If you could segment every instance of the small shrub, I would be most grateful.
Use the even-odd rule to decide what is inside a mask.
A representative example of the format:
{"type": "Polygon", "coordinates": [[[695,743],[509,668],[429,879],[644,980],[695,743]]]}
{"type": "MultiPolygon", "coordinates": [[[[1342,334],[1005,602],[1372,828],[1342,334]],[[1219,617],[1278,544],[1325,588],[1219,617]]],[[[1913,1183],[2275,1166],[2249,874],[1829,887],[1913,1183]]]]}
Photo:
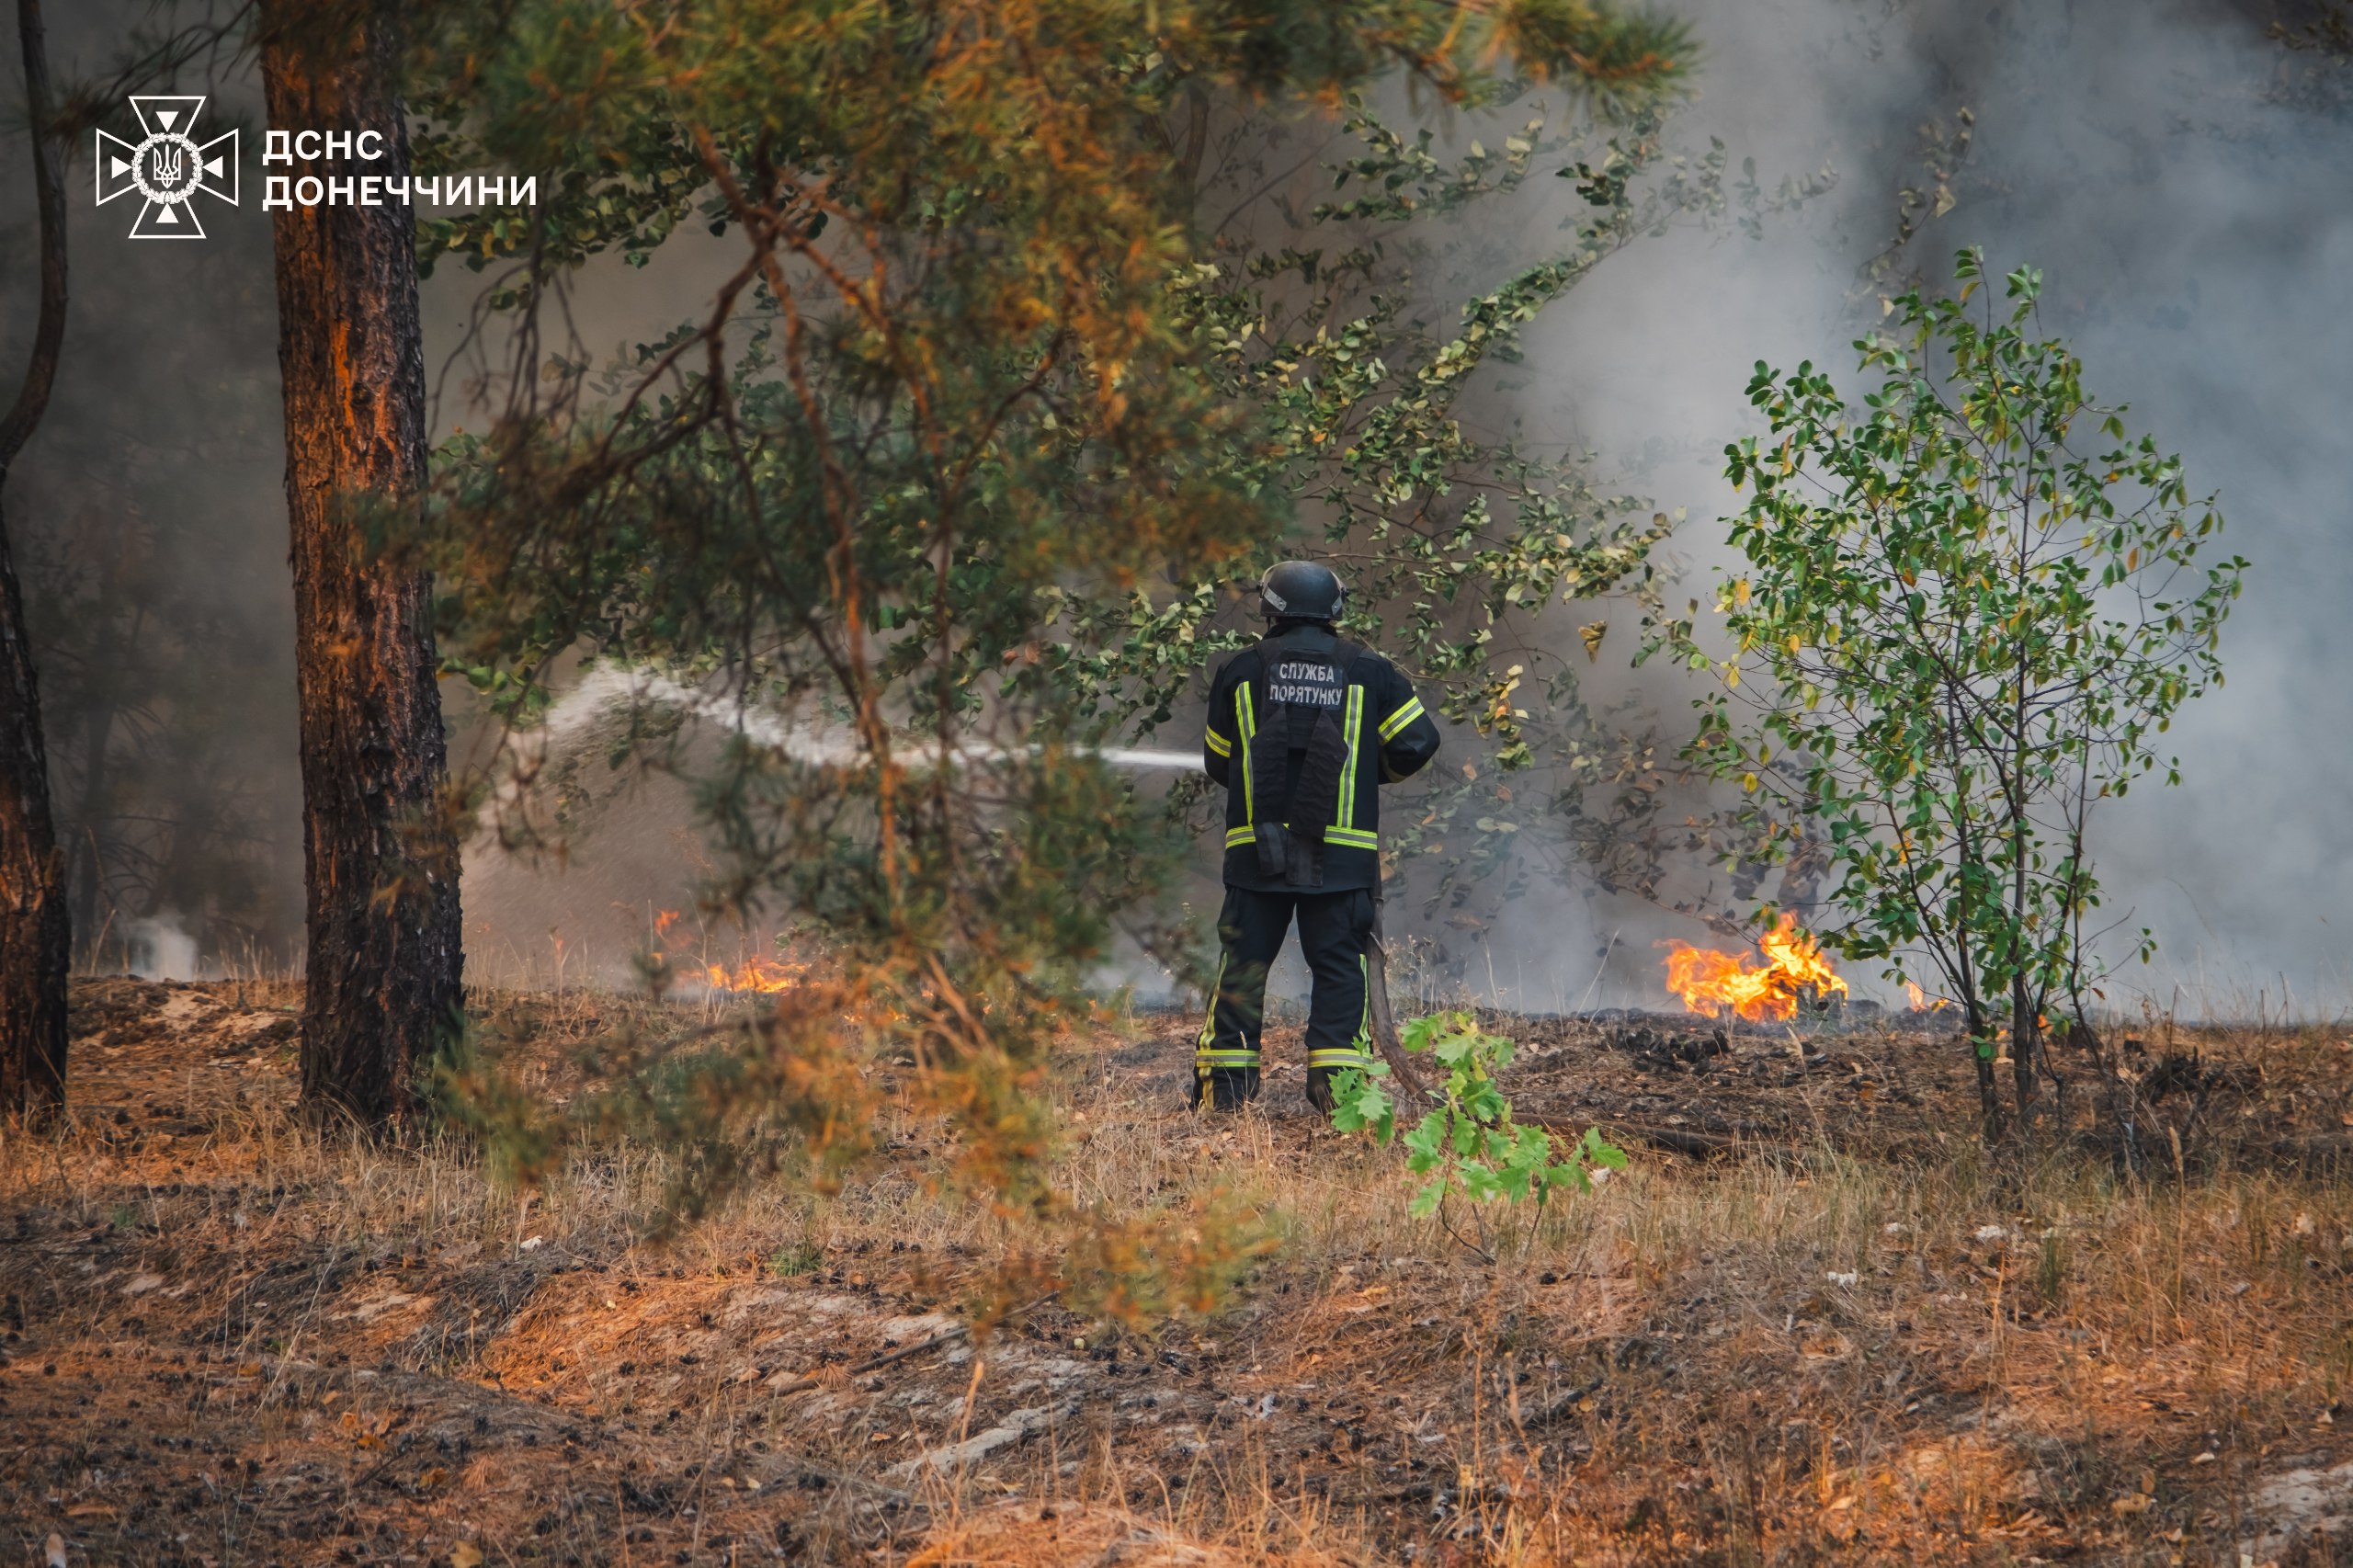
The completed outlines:
{"type": "Polygon", "coordinates": [[[2067,1249],[2061,1231],[2054,1225],[2043,1233],[2036,1271],[2036,1288],[2040,1298],[2047,1304],[2055,1306],[2060,1301],[2064,1290],[2068,1269],[2067,1249]]]}
{"type": "Polygon", "coordinates": [[[823,1258],[821,1249],[806,1241],[790,1246],[778,1249],[767,1261],[770,1272],[779,1278],[794,1278],[813,1273],[822,1266],[823,1258]]]}
{"type": "MultiPolygon", "coordinates": [[[[1410,1172],[1431,1177],[1414,1196],[1410,1212],[1426,1217],[1454,1189],[1481,1204],[1499,1199],[1517,1203],[1532,1196],[1540,1207],[1557,1187],[1591,1189],[1591,1168],[1622,1169],[1627,1156],[1592,1128],[1564,1146],[1548,1129],[1517,1124],[1495,1077],[1517,1051],[1513,1040],[1480,1031],[1471,1012],[1457,1010],[1429,1015],[1408,1023],[1400,1032],[1405,1051],[1430,1053],[1444,1072],[1438,1091],[1443,1100],[1403,1135],[1410,1172]]],[[[1335,1076],[1332,1123],[1340,1131],[1367,1131],[1384,1147],[1396,1137],[1396,1107],[1381,1082],[1390,1071],[1378,1062],[1367,1072],[1350,1068],[1335,1076]]]]}

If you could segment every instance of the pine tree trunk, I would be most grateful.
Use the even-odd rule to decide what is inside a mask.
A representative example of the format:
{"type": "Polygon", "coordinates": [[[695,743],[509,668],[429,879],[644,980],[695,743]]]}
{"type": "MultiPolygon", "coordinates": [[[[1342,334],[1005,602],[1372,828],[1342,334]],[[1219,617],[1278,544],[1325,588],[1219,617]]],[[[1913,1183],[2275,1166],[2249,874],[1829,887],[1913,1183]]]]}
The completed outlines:
{"type": "Polygon", "coordinates": [[[0,1108],[36,1110],[63,1102],[67,1045],[66,1019],[70,934],[62,862],[53,834],[35,667],[26,635],[23,603],[4,524],[0,518],[0,1108]]]}
{"type": "MultiPolygon", "coordinates": [[[[40,1110],[63,1104],[67,1046],[67,985],[71,944],[63,863],[55,842],[35,665],[4,516],[0,516],[0,1109],[40,1110]]],[[[63,345],[67,301],[64,203],[52,119],[43,28],[39,0],[18,0],[18,18],[40,228],[40,303],[32,356],[16,401],[0,423],[0,486],[45,412],[63,345]]]]}
{"type": "MultiPolygon", "coordinates": [[[[458,1019],[462,1001],[456,838],[443,809],[446,758],[426,573],[370,557],[364,541],[369,525],[416,506],[426,472],[425,391],[412,211],[406,204],[282,209],[273,214],[294,586],[306,874],[307,988],[301,1034],[301,1098],[313,1112],[381,1124],[412,1109],[415,1069],[458,1019]]],[[[305,0],[267,0],[262,8],[262,61],[271,129],[382,135],[388,151],[364,167],[349,158],[292,173],[346,179],[367,173],[405,181],[409,157],[400,96],[396,6],[386,0],[322,8],[305,0]]]]}

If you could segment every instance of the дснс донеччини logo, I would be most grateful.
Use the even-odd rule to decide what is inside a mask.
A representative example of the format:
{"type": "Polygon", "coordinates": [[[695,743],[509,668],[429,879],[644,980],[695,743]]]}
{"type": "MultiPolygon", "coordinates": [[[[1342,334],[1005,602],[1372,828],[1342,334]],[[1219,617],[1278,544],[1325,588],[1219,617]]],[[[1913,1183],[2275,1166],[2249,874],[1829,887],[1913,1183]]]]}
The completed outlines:
{"type": "Polygon", "coordinates": [[[145,201],[131,230],[131,238],[203,238],[193,199],[200,193],[238,205],[238,131],[233,129],[199,144],[192,134],[207,99],[202,96],[142,95],[129,100],[145,135],[136,145],[102,130],[96,131],[96,191],[98,205],[136,191],[145,201]]]}

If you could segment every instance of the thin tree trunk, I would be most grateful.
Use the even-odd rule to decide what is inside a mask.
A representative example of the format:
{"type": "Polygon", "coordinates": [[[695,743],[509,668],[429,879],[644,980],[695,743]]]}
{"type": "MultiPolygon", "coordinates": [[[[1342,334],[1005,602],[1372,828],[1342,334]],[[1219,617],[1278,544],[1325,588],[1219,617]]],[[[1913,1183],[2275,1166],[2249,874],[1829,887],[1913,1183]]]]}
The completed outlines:
{"type": "MultiPolygon", "coordinates": [[[[2013,702],[2014,750],[2011,778],[2006,782],[2014,857],[2012,919],[2020,953],[2013,981],[2011,1046],[2014,1087],[2023,1130],[2030,1128],[2032,1108],[2036,1096],[2036,1056],[2040,1048],[2040,1022],[2029,965],[2022,955],[2028,945],[2028,888],[2032,834],[2027,805],[2027,775],[2029,754],[2026,706],[2029,668],[2027,632],[2020,629],[2017,692],[2013,702]]],[[[2023,598],[2027,571],[2022,531],[2018,590],[2023,598]]]]}
{"type": "Polygon", "coordinates": [[[1989,1018],[1972,1000],[1965,1008],[1969,1041],[1974,1063],[1984,1132],[1988,1141],[1997,1140],[2002,1135],[2004,1120],[1992,1051],[1992,1027],[1989,1018]]]}
{"type": "Polygon", "coordinates": [[[1958,697],[1948,681],[1945,695],[1946,742],[1954,781],[1951,818],[1956,835],[1957,863],[1961,871],[1955,893],[1961,903],[1954,920],[1955,974],[1966,1024],[1967,1039],[1975,1067],[1984,1136],[1990,1141],[2001,1135],[2002,1114],[1992,1059],[1990,1025],[1977,990],[1978,980],[1970,946],[1970,930],[1973,911],[1968,907],[1969,891],[1968,870],[1974,863],[1965,780],[1965,753],[1961,744],[1958,720],[1958,697]]]}
{"type": "Polygon", "coordinates": [[[2040,1016],[2028,978],[2023,973],[2014,982],[2012,1012],[2013,1016],[2011,1049],[2014,1089],[2022,1120],[2032,1112],[2038,1093],[2035,1078],[2042,1039],[2040,1016]]]}
{"type": "MultiPolygon", "coordinates": [[[[392,204],[283,209],[273,214],[297,624],[297,664],[306,865],[307,988],[301,1036],[301,1096],[312,1111],[381,1124],[413,1109],[415,1068],[456,1022],[462,999],[456,838],[443,809],[446,758],[426,573],[369,556],[364,538],[369,519],[416,507],[426,472],[425,386],[411,210],[392,204]]],[[[399,89],[398,6],[384,0],[322,8],[310,0],[264,0],[261,56],[271,129],[382,135],[387,152],[361,172],[349,158],[305,172],[347,179],[362,172],[405,180],[409,155],[399,89]]]]}
{"type": "MultiPolygon", "coordinates": [[[[0,516],[0,1108],[41,1110],[63,1103],[67,1047],[67,989],[71,940],[63,862],[55,841],[36,671],[5,520],[0,516]]],[[[17,400],[0,425],[0,487],[42,417],[52,388],[63,338],[67,301],[65,215],[40,0],[18,0],[17,11],[30,131],[40,233],[40,300],[33,352],[17,400]]]]}

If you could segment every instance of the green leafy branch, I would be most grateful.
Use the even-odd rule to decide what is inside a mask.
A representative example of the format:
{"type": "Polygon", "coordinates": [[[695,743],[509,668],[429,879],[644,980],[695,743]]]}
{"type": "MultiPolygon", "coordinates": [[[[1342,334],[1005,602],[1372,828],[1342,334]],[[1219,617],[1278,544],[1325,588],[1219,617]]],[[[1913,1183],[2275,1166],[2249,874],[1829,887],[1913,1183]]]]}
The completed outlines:
{"type": "MultiPolygon", "coordinates": [[[[1425,1016],[1404,1026],[1400,1040],[1407,1051],[1428,1052],[1444,1071],[1436,1091],[1441,1099],[1402,1136],[1410,1172],[1431,1178],[1415,1194],[1409,1210],[1415,1218],[1428,1216],[1455,1190],[1474,1203],[1535,1199],[1540,1208],[1556,1187],[1590,1191],[1593,1168],[1621,1169],[1628,1156],[1593,1128],[1565,1144],[1545,1128],[1518,1124],[1495,1077],[1517,1051],[1513,1040],[1482,1032],[1472,1013],[1458,1010],[1425,1016]]],[[[1343,1132],[1368,1131],[1382,1147],[1397,1140],[1396,1105],[1380,1082],[1390,1071],[1378,1062],[1368,1071],[1350,1068],[1334,1076],[1333,1125],[1343,1132]]]]}

